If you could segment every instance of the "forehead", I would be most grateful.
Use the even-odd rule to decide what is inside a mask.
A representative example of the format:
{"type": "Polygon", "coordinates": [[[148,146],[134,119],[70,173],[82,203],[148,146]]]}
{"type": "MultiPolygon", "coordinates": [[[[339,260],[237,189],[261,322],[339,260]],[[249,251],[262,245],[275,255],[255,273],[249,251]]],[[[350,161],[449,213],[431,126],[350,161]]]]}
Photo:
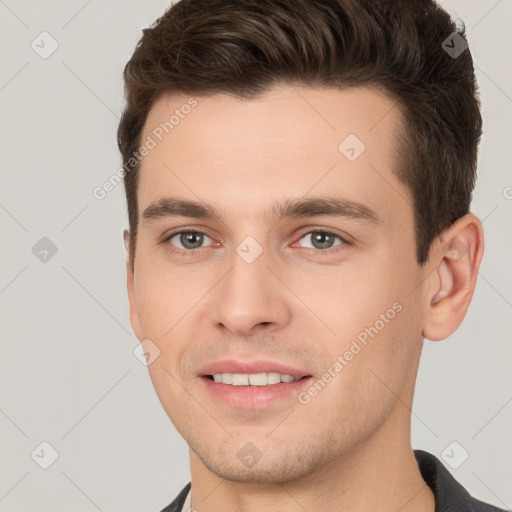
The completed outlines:
{"type": "Polygon", "coordinates": [[[217,94],[207,97],[167,94],[158,99],[149,112],[141,137],[141,144],[152,147],[141,161],[139,185],[139,211],[166,194],[204,200],[232,212],[242,209],[245,215],[254,216],[281,197],[300,197],[310,192],[324,195],[331,191],[355,201],[364,202],[377,211],[391,206],[397,195],[407,200],[408,192],[393,174],[398,164],[398,150],[403,121],[395,102],[379,89],[367,87],[344,89],[302,87],[283,85],[272,89],[254,99],[242,99],[226,94],[217,94]]]}

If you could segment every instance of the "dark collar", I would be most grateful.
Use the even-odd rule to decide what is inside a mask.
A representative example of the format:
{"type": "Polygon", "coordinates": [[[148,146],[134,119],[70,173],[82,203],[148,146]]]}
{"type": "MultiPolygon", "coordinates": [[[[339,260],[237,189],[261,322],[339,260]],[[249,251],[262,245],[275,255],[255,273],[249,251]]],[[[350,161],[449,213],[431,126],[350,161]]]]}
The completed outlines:
{"type": "MultiPolygon", "coordinates": [[[[187,496],[191,487],[190,481],[182,490],[172,503],[163,509],[161,512],[181,512],[187,496]]],[[[185,512],[190,512],[188,511],[182,511],[185,512]]]]}
{"type": "MultiPolygon", "coordinates": [[[[436,457],[429,453],[421,450],[415,450],[414,452],[418,465],[422,477],[434,493],[436,505],[435,512],[505,512],[503,510],[477,500],[472,497],[460,483],[458,483],[452,475],[436,457]]],[[[173,502],[160,512],[181,512],[185,501],[191,487],[190,481],[183,489],[173,502]]]]}
{"type": "Polygon", "coordinates": [[[433,492],[435,497],[435,512],[501,512],[503,510],[477,500],[470,495],[466,490],[451,474],[439,460],[433,455],[427,452],[420,450],[415,450],[414,452],[418,465],[422,477],[433,492]]]}

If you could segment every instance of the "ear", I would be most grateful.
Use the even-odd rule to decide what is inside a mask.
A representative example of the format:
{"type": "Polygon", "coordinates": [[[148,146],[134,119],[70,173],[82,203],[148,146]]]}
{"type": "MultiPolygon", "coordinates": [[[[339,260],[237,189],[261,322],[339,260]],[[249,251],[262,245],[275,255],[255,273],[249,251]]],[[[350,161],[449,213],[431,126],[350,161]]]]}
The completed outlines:
{"type": "Polygon", "coordinates": [[[425,338],[435,341],[444,339],[451,335],[460,325],[466,314],[474,292],[479,268],[483,254],[484,242],[481,222],[474,214],[468,214],[458,220],[437,238],[432,247],[429,258],[429,267],[434,266],[435,270],[428,276],[429,291],[425,296],[425,313],[422,333],[425,338]]]}
{"type": "Polygon", "coordinates": [[[129,301],[130,315],[130,322],[133,330],[139,342],[143,339],[138,310],[135,298],[134,281],[134,265],[130,258],[130,248],[131,238],[128,230],[124,230],[123,237],[127,254],[126,266],[127,276],[127,288],[129,301]]]}

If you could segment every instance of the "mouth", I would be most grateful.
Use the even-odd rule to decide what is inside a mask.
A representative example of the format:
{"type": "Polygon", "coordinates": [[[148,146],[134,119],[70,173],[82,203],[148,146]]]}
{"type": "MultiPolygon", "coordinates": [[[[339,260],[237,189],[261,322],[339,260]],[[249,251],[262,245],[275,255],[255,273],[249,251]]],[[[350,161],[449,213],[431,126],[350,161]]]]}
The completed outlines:
{"type": "Polygon", "coordinates": [[[250,374],[246,373],[227,373],[216,373],[212,375],[206,375],[205,377],[215,382],[233,386],[270,386],[282,383],[291,383],[311,376],[295,377],[288,374],[283,374],[276,372],[270,372],[254,373],[250,374]]]}
{"type": "Polygon", "coordinates": [[[277,363],[261,361],[247,361],[225,360],[210,364],[202,369],[199,374],[209,396],[215,400],[232,408],[247,408],[256,409],[289,402],[297,397],[298,393],[313,381],[313,376],[306,371],[277,363]]]}

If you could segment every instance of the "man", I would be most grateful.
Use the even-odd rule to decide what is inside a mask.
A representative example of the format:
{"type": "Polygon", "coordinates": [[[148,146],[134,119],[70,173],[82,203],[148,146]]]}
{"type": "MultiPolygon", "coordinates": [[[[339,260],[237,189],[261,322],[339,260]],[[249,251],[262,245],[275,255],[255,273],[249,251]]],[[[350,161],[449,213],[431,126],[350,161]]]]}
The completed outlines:
{"type": "Polygon", "coordinates": [[[488,511],[499,510],[472,498],[433,455],[411,448],[410,423],[415,380],[424,338],[441,341],[461,324],[471,300],[483,252],[482,222],[469,211],[481,124],[472,60],[463,35],[445,12],[430,0],[180,0],[147,30],[125,69],[127,105],[119,127],[118,140],[124,163],[130,231],[125,233],[131,325],[147,356],[150,376],[166,413],[190,447],[191,482],[164,511],[253,511],[270,510],[488,511]]]}

